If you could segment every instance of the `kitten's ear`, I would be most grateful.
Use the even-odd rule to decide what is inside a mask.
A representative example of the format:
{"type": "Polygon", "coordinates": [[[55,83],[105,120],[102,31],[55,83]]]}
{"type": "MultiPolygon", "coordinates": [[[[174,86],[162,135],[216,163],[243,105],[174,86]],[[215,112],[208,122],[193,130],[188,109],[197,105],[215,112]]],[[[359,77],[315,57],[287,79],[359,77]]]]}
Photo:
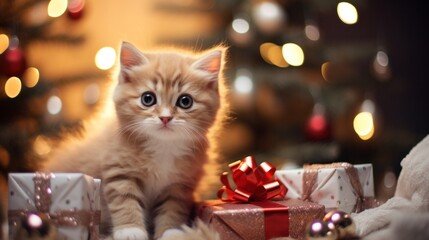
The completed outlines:
{"type": "Polygon", "coordinates": [[[222,59],[223,51],[219,49],[210,52],[204,55],[195,61],[191,66],[193,68],[197,70],[199,70],[209,74],[209,78],[212,83],[210,84],[217,88],[217,82],[219,77],[219,73],[221,69],[222,65],[222,59]]]}
{"type": "Polygon", "coordinates": [[[147,63],[149,61],[148,60],[135,46],[130,43],[126,42],[122,42],[120,54],[120,65],[122,80],[124,82],[129,82],[130,80],[129,75],[128,77],[127,71],[136,66],[142,65],[147,63]]]}

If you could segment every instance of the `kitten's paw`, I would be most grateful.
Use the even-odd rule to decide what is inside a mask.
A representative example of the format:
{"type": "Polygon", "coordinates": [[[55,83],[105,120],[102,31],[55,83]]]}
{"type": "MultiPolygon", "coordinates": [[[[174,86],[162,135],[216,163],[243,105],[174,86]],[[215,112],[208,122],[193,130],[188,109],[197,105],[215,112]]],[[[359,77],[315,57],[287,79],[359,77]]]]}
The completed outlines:
{"type": "Polygon", "coordinates": [[[121,228],[114,231],[113,239],[116,240],[148,240],[149,238],[146,230],[139,227],[128,227],[126,228],[121,228]]]}
{"type": "Polygon", "coordinates": [[[159,239],[160,240],[178,239],[179,238],[184,236],[185,235],[184,231],[183,231],[179,229],[169,229],[165,231],[159,239]]]}

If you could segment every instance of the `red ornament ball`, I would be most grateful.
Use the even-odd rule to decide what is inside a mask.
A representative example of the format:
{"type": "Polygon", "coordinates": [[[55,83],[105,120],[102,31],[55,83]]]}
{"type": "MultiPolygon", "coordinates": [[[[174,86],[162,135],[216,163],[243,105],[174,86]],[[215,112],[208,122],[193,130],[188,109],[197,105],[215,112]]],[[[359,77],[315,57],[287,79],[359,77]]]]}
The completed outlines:
{"type": "Polygon", "coordinates": [[[9,77],[14,76],[18,76],[22,75],[25,70],[27,66],[26,58],[24,52],[21,48],[17,47],[13,47],[15,48],[9,48],[4,52],[0,56],[1,69],[1,73],[9,77]]]}

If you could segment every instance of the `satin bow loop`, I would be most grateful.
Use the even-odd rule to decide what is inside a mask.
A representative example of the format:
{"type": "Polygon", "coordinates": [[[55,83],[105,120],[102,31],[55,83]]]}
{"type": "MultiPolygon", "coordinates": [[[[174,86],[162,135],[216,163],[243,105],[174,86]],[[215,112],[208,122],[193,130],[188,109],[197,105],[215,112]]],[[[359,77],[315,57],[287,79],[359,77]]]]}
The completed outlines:
{"type": "Polygon", "coordinates": [[[220,178],[223,185],[218,191],[217,195],[220,200],[227,201],[239,201],[243,202],[268,200],[277,197],[283,199],[287,192],[287,189],[281,182],[274,178],[274,174],[277,168],[266,162],[264,162],[257,166],[253,156],[248,156],[241,160],[229,164],[231,175],[228,172],[223,173],[220,178]],[[232,179],[228,178],[231,176],[232,179]]]}

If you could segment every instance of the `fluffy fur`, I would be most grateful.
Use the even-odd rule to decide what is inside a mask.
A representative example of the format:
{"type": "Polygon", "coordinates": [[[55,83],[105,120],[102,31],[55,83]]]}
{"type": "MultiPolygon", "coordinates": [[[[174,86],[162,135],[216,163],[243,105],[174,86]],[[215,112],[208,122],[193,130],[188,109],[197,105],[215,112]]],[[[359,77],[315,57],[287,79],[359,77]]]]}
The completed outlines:
{"type": "MultiPolygon", "coordinates": [[[[101,117],[92,125],[87,126],[87,133],[83,138],[66,141],[51,157],[44,170],[56,172],[81,172],[102,179],[102,188],[106,209],[102,210],[102,233],[112,233],[114,239],[160,239],[166,230],[177,229],[187,222],[198,184],[204,175],[204,167],[216,160],[216,149],[215,136],[223,120],[225,107],[224,100],[226,94],[222,74],[225,51],[221,46],[197,55],[189,52],[160,52],[144,53],[129,43],[124,42],[121,47],[120,58],[120,67],[116,84],[113,94],[113,101],[116,114],[110,117],[101,117]]],[[[204,181],[202,185],[207,186],[214,177],[204,181]]],[[[216,169],[210,169],[211,173],[217,174],[216,169]]],[[[182,232],[190,231],[182,228],[182,232]]]]}
{"type": "Polygon", "coordinates": [[[408,155],[401,162],[402,169],[398,181],[395,195],[385,203],[376,208],[366,210],[358,214],[353,214],[352,216],[356,223],[357,227],[357,234],[360,236],[368,236],[367,239],[427,239],[429,236],[428,232],[429,220],[429,158],[429,134],[412,149],[408,155]],[[389,238],[394,235],[397,237],[389,238]],[[423,236],[423,238],[416,238],[423,236]]]}

